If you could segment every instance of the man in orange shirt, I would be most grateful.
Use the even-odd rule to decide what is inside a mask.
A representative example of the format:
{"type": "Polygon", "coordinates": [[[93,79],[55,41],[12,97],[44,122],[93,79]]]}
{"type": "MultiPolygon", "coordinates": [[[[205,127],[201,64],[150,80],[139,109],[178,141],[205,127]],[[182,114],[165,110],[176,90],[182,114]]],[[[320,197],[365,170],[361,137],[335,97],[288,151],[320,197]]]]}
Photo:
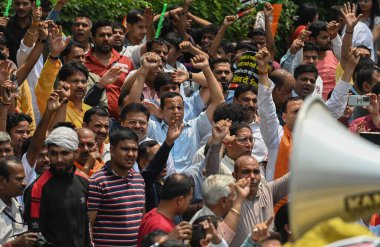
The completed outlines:
{"type": "Polygon", "coordinates": [[[90,129],[84,128],[79,128],[77,132],[79,140],[79,146],[78,144],[79,151],[78,156],[74,163],[75,166],[89,176],[90,176],[95,172],[99,170],[103,167],[104,163],[101,159],[101,156],[97,147],[95,139],[95,135],[90,129]]]}

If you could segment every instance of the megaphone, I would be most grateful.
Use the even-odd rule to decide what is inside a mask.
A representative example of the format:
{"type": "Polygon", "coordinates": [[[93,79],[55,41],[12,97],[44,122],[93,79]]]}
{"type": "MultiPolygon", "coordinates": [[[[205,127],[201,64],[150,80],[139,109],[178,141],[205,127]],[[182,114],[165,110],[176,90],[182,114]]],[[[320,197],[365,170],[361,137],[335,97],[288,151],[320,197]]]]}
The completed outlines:
{"type": "Polygon", "coordinates": [[[317,96],[308,98],[298,114],[293,135],[293,149],[290,162],[291,172],[289,212],[291,226],[294,239],[297,239],[319,222],[338,216],[347,221],[353,221],[370,214],[380,209],[380,148],[350,132],[333,118],[331,116],[324,102],[317,96]]]}

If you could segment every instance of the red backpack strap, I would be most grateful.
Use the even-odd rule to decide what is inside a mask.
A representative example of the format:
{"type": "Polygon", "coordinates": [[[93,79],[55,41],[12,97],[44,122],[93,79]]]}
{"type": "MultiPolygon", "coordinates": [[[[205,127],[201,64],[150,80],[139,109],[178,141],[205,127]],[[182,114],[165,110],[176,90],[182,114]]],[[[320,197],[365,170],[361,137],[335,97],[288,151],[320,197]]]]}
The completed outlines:
{"type": "Polygon", "coordinates": [[[38,232],[39,228],[39,224],[38,224],[40,216],[40,203],[41,201],[43,188],[46,183],[53,177],[53,175],[48,169],[47,171],[43,173],[40,177],[34,184],[32,188],[31,195],[31,210],[30,214],[32,223],[30,227],[32,231],[37,230],[38,232]]]}

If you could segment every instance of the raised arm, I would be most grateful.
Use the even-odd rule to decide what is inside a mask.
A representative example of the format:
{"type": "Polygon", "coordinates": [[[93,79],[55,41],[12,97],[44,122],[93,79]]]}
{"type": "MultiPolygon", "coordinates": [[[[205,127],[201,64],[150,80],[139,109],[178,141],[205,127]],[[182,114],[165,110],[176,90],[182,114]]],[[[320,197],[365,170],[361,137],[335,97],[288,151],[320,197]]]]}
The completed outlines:
{"type": "Polygon", "coordinates": [[[32,12],[32,24],[27,31],[23,39],[23,43],[28,47],[32,47],[35,42],[37,41],[38,35],[38,24],[41,18],[42,12],[42,8],[40,7],[35,7],[32,12]]]}
{"type": "Polygon", "coordinates": [[[333,117],[337,119],[342,116],[345,110],[347,103],[348,97],[348,93],[351,87],[350,81],[356,66],[359,61],[360,57],[360,51],[357,47],[352,47],[349,52],[345,67],[344,72],[342,76],[337,83],[332,93],[330,99],[326,103],[333,117]]]}
{"type": "Polygon", "coordinates": [[[204,27],[205,27],[212,24],[212,23],[208,21],[193,14],[189,12],[188,15],[192,21],[193,21],[199,25],[199,26],[204,27]]]}
{"type": "Polygon", "coordinates": [[[218,174],[220,169],[220,155],[221,151],[222,143],[229,134],[229,130],[231,125],[231,121],[229,120],[219,120],[214,126],[212,130],[212,135],[209,149],[206,155],[205,162],[205,176],[207,177],[211,175],[218,174]]]}
{"type": "Polygon", "coordinates": [[[182,11],[179,15],[179,20],[177,26],[177,30],[180,35],[183,39],[183,40],[188,41],[190,37],[188,33],[187,32],[187,18],[189,11],[191,5],[193,0],[185,0],[183,4],[182,11]]]}
{"type": "Polygon", "coordinates": [[[306,40],[309,36],[311,32],[305,29],[300,34],[292,43],[291,46],[285,55],[281,58],[280,62],[281,68],[282,68],[293,74],[295,65],[293,63],[295,58],[299,53],[304,46],[305,38],[306,40]]]}
{"type": "Polygon", "coordinates": [[[264,10],[265,26],[266,42],[266,46],[268,50],[271,55],[271,59],[274,60],[275,52],[275,43],[274,38],[271,27],[271,23],[270,19],[273,14],[273,6],[268,2],[266,2],[264,6],[264,10]]]}
{"type": "Polygon", "coordinates": [[[31,167],[34,167],[38,156],[42,148],[48,129],[50,123],[55,113],[61,106],[65,102],[59,100],[59,94],[58,90],[54,90],[51,94],[47,102],[47,106],[44,114],[32,138],[28,149],[26,155],[27,160],[31,167]]]}
{"type": "Polygon", "coordinates": [[[39,22],[37,25],[38,35],[38,39],[35,44],[32,50],[25,60],[23,64],[19,66],[18,70],[16,71],[16,75],[19,87],[22,84],[29,74],[37,62],[39,58],[43,51],[46,42],[48,38],[48,22],[39,22]]]}
{"type": "Polygon", "coordinates": [[[349,2],[344,4],[342,10],[341,8],[341,13],[344,18],[346,26],[345,33],[343,37],[341,52],[341,64],[342,68],[345,68],[349,56],[349,52],[350,48],[352,45],[352,43],[354,28],[359,21],[363,14],[359,14],[356,18],[356,5],[349,2]]]}
{"type": "Polygon", "coordinates": [[[173,146],[175,141],[180,135],[183,129],[184,125],[177,122],[175,118],[173,118],[168,129],[167,136],[165,142],[161,146],[157,152],[154,157],[149,163],[149,164],[141,173],[145,181],[146,187],[150,187],[159,174],[160,174],[165,167],[171,150],[173,146]]]}
{"type": "Polygon", "coordinates": [[[339,36],[338,33],[340,25],[339,23],[335,21],[332,21],[327,24],[327,31],[330,35],[330,40],[331,38],[333,52],[338,61],[342,60],[341,59],[341,53],[342,41],[339,36]]]}
{"type": "Polygon", "coordinates": [[[51,122],[48,128],[49,132],[51,131],[56,124],[61,122],[65,122],[66,118],[66,113],[68,100],[70,95],[70,87],[69,83],[62,81],[59,82],[58,90],[54,90],[59,94],[59,102],[61,102],[58,109],[51,122]]]}
{"type": "Polygon", "coordinates": [[[151,71],[159,67],[160,63],[160,58],[157,54],[153,53],[150,53],[149,55],[143,58],[142,66],[140,68],[136,73],[137,74],[137,78],[135,82],[134,82],[132,86],[129,94],[127,98],[126,103],[127,104],[134,102],[140,103],[141,101],[141,96],[145,81],[147,76],[150,72],[151,71]]]}
{"type": "Polygon", "coordinates": [[[202,70],[202,71],[206,78],[210,94],[210,98],[212,99],[211,103],[206,110],[206,113],[208,118],[210,122],[212,122],[214,112],[217,106],[225,102],[225,101],[221,86],[216,79],[213,74],[206,56],[200,55],[198,55],[191,59],[192,66],[194,67],[194,68],[202,70]]]}
{"type": "Polygon", "coordinates": [[[208,53],[209,54],[211,58],[216,58],[217,54],[217,52],[221,44],[223,38],[229,26],[230,26],[236,21],[236,17],[234,16],[226,16],[224,19],[223,23],[214,39],[209,48],[208,53]]]}

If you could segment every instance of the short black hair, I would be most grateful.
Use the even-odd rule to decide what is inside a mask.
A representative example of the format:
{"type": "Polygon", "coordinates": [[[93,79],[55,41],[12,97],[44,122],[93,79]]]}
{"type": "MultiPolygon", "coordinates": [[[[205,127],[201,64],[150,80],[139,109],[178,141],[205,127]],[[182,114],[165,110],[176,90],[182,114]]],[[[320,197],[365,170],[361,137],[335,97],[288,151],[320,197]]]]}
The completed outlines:
{"type": "Polygon", "coordinates": [[[318,13],[318,10],[316,5],[312,3],[304,3],[297,8],[296,16],[298,17],[296,21],[295,22],[295,26],[304,25],[306,26],[308,23],[312,23],[313,19],[315,18],[318,13]]]}
{"type": "Polygon", "coordinates": [[[138,152],[138,156],[136,160],[136,161],[138,164],[139,165],[141,159],[148,159],[148,148],[151,148],[159,144],[157,141],[153,140],[147,140],[149,141],[145,141],[140,144],[139,143],[138,152]]]}
{"type": "Polygon", "coordinates": [[[78,72],[84,73],[86,80],[88,80],[89,72],[87,68],[81,63],[77,62],[70,62],[68,63],[63,65],[58,74],[58,80],[61,81],[66,81],[68,77],[69,77],[78,72]]]}
{"type": "Polygon", "coordinates": [[[16,163],[22,165],[22,163],[20,159],[14,156],[9,156],[11,157],[5,157],[0,159],[0,176],[4,177],[7,180],[5,181],[9,181],[10,174],[9,167],[10,166],[8,166],[10,162],[16,163]]]}
{"type": "Polygon", "coordinates": [[[233,122],[248,121],[249,119],[249,115],[245,112],[241,106],[237,104],[228,103],[225,103],[218,105],[215,110],[213,116],[213,120],[215,123],[221,120],[225,120],[228,119],[232,121],[233,122]]]}
{"type": "Polygon", "coordinates": [[[318,52],[319,50],[318,46],[312,42],[307,41],[305,42],[304,43],[303,52],[312,51],[318,52]]]}
{"type": "Polygon", "coordinates": [[[230,65],[230,69],[232,65],[231,64],[230,60],[227,58],[218,58],[210,60],[210,67],[212,71],[214,70],[216,65],[220,63],[228,63],[230,65]]]}
{"type": "Polygon", "coordinates": [[[155,38],[147,42],[146,47],[147,45],[147,52],[152,52],[152,48],[154,44],[163,45],[167,46],[168,50],[169,49],[168,42],[163,39],[159,38],[155,38]]]}
{"type": "Polygon", "coordinates": [[[61,54],[61,57],[65,57],[66,56],[70,53],[73,48],[78,47],[84,50],[85,52],[85,47],[79,43],[72,40],[71,40],[69,44],[66,47],[61,54]]]}
{"type": "Polygon", "coordinates": [[[238,86],[235,90],[234,94],[234,98],[238,99],[240,95],[249,91],[255,94],[256,96],[257,94],[257,89],[252,85],[247,84],[243,83],[239,84],[238,86]]]}
{"type": "Polygon", "coordinates": [[[287,111],[287,106],[290,102],[301,101],[305,101],[299,96],[295,96],[297,97],[289,97],[285,105],[283,111],[284,109],[284,113],[288,112],[287,111]]]}
{"type": "Polygon", "coordinates": [[[85,112],[83,119],[83,122],[87,124],[87,126],[90,122],[93,115],[105,117],[109,117],[109,113],[106,107],[101,107],[95,106],[97,107],[93,107],[85,112]]]}
{"type": "Polygon", "coordinates": [[[147,120],[148,121],[149,121],[150,113],[147,107],[146,107],[141,103],[132,102],[132,103],[127,104],[122,110],[120,114],[120,120],[122,121],[126,120],[128,113],[134,112],[135,113],[142,113],[146,116],[147,120]]]}
{"type": "Polygon", "coordinates": [[[183,40],[180,35],[176,32],[172,31],[172,32],[167,33],[164,38],[167,43],[175,47],[175,48],[178,52],[180,49],[179,45],[183,40]]]}
{"type": "Polygon", "coordinates": [[[178,83],[174,82],[173,77],[172,79],[171,73],[167,72],[161,72],[157,74],[153,81],[153,85],[156,92],[160,92],[159,91],[161,87],[171,84],[175,84],[179,86],[177,87],[181,86],[178,83]]]}
{"type": "Polygon", "coordinates": [[[112,22],[112,30],[114,31],[116,29],[122,29],[124,33],[127,31],[125,27],[119,22],[112,22]]]}
{"type": "Polygon", "coordinates": [[[188,245],[187,245],[182,241],[175,239],[170,239],[170,238],[158,246],[163,247],[188,247],[188,245]]]}
{"type": "Polygon", "coordinates": [[[215,35],[217,34],[219,30],[219,26],[215,24],[211,24],[209,25],[208,25],[202,28],[201,33],[202,31],[202,37],[205,34],[210,34],[215,35]]]}
{"type": "Polygon", "coordinates": [[[255,36],[263,36],[265,37],[266,35],[265,30],[261,28],[257,28],[250,30],[248,34],[247,33],[247,37],[252,38],[255,36]]]}
{"type": "Polygon", "coordinates": [[[182,196],[186,196],[190,194],[191,193],[194,186],[191,178],[184,174],[180,174],[176,173],[178,174],[173,174],[171,175],[166,179],[162,188],[160,196],[161,196],[161,200],[171,200],[177,197],[182,196]]]}
{"type": "Polygon", "coordinates": [[[30,124],[32,123],[32,119],[29,115],[22,113],[11,113],[7,115],[6,128],[6,132],[10,134],[11,130],[15,127],[21,122],[26,121],[30,124]]]}
{"type": "Polygon", "coordinates": [[[243,50],[256,52],[258,51],[257,47],[251,42],[243,41],[245,42],[238,42],[235,48],[235,53],[240,50],[243,50]]]}
{"type": "Polygon", "coordinates": [[[228,40],[224,39],[223,39],[221,43],[221,45],[222,49],[226,52],[225,53],[229,54],[227,53],[233,53],[234,51],[234,47],[233,43],[228,40]]]}
{"type": "Polygon", "coordinates": [[[368,82],[369,83],[369,85],[372,80],[372,76],[375,71],[379,71],[379,69],[373,61],[369,58],[361,58],[354,71],[353,75],[354,81],[357,87],[361,92],[363,89],[364,82],[368,82]]]}
{"type": "Polygon", "coordinates": [[[316,38],[322,30],[323,31],[327,31],[327,26],[326,22],[320,21],[316,21],[312,23],[311,23],[308,29],[311,33],[310,36],[314,38],[316,38]]]}
{"type": "Polygon", "coordinates": [[[161,236],[167,236],[168,234],[168,233],[162,230],[159,229],[152,232],[145,236],[142,242],[141,247],[149,247],[155,244],[155,238],[161,236]]]}
{"type": "Polygon", "coordinates": [[[137,135],[132,129],[128,128],[118,128],[116,129],[110,133],[110,145],[114,147],[116,147],[119,143],[120,142],[126,140],[130,140],[135,141],[138,145],[138,137],[137,135]]]}
{"type": "Polygon", "coordinates": [[[160,108],[163,109],[164,109],[165,104],[165,100],[168,99],[169,99],[177,97],[181,97],[181,98],[183,102],[183,97],[178,93],[174,92],[170,92],[166,94],[162,97],[161,96],[160,103],[160,108]]]}
{"type": "Polygon", "coordinates": [[[128,10],[127,16],[127,20],[126,18],[127,23],[132,25],[137,23],[141,21],[141,18],[137,15],[140,15],[142,17],[144,15],[144,11],[140,9],[133,9],[129,11],[128,10]]]}
{"type": "Polygon", "coordinates": [[[230,135],[237,135],[237,132],[241,129],[246,128],[252,131],[248,123],[246,122],[234,122],[231,124],[230,131],[230,135]]]}
{"type": "Polygon", "coordinates": [[[91,28],[91,31],[92,37],[95,37],[98,29],[102,27],[111,27],[112,29],[112,24],[111,22],[107,20],[102,20],[104,21],[99,21],[94,24],[91,28]]]}
{"type": "Polygon", "coordinates": [[[303,64],[298,66],[297,66],[294,71],[294,78],[296,79],[301,75],[305,73],[314,73],[315,75],[315,79],[317,79],[319,74],[317,69],[314,65],[310,64],[303,64]]]}

